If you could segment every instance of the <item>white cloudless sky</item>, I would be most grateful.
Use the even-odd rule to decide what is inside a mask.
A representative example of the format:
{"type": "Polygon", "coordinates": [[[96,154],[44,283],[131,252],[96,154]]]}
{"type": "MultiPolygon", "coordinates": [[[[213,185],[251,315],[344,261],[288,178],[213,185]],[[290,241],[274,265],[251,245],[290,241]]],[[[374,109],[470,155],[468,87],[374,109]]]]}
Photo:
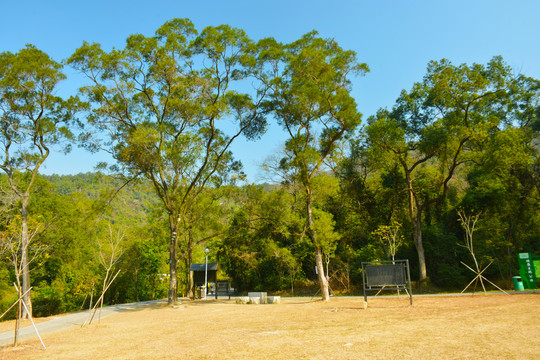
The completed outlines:
{"type": "MultiPolygon", "coordinates": [[[[321,1],[290,0],[286,1],[228,0],[186,1],[182,0],[126,1],[104,0],[84,1],[27,0],[11,1],[3,0],[0,7],[0,52],[7,51],[16,52],[27,44],[33,44],[58,61],[68,58],[83,41],[98,42],[106,49],[123,47],[128,35],[139,32],[150,37],[158,27],[171,18],[190,18],[199,31],[206,26],[225,24],[244,29],[253,40],[271,36],[282,42],[292,42],[311,30],[317,30],[323,37],[334,38],[344,48],[356,51],[359,61],[367,63],[371,70],[366,76],[353,79],[353,93],[364,120],[382,107],[390,108],[403,89],[410,89],[413,83],[422,80],[428,61],[446,58],[455,63],[485,63],[498,54],[517,72],[540,79],[540,0],[514,1],[491,0],[417,1],[382,0],[378,1],[348,0],[321,1]]],[[[238,141],[233,148],[236,158],[242,161],[250,182],[262,181],[259,166],[268,156],[279,150],[286,137],[274,123],[258,142],[238,141]]],[[[50,156],[41,172],[45,174],[71,174],[92,171],[99,161],[108,160],[106,154],[90,154],[78,148],[66,155],[56,152],[50,156]]],[[[66,94],[80,87],[73,70],[65,69],[71,80],[62,84],[61,92],[66,94]]]]}

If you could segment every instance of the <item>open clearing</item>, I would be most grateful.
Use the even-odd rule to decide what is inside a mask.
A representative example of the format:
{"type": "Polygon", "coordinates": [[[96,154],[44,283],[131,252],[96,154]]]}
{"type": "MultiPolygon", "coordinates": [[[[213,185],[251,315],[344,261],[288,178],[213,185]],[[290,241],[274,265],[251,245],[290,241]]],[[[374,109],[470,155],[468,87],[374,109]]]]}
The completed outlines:
{"type": "Polygon", "coordinates": [[[363,309],[363,298],[334,298],[329,302],[301,299],[285,299],[278,305],[238,305],[232,301],[188,301],[178,308],[171,308],[158,304],[141,309],[119,313],[88,326],[44,335],[43,340],[49,349],[43,351],[37,339],[23,342],[18,348],[6,347],[0,349],[1,359],[258,359],[386,359],[390,358],[455,359],[538,359],[540,352],[540,296],[536,294],[517,295],[483,295],[444,297],[415,297],[413,307],[408,307],[408,298],[369,298],[369,308],[363,309]]]}

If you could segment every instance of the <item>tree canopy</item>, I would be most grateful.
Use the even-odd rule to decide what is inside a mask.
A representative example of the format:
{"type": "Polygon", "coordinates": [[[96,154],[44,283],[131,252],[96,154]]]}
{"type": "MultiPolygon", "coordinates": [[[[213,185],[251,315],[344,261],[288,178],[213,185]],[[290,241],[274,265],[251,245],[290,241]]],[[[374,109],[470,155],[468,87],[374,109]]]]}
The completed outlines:
{"type": "Polygon", "coordinates": [[[84,42],[66,62],[87,78],[77,97],[64,98],[57,95],[64,66],[30,44],[16,53],[0,53],[0,167],[4,173],[0,178],[0,311],[6,310],[17,297],[10,285],[21,277],[24,292],[32,286],[34,313],[44,315],[83,309],[96,299],[108,304],[168,297],[169,304],[175,304],[179,296],[194,296],[190,264],[205,260],[204,248],[210,249],[209,260],[222,264],[217,277],[230,279],[237,293],[257,290],[285,294],[314,294],[317,289],[326,301],[331,293],[355,294],[362,286],[361,262],[408,258],[421,288],[456,290],[470,282],[470,272],[460,264],[473,261],[478,269],[492,263],[485,275],[504,288],[517,271],[516,256],[519,252],[538,252],[540,227],[540,81],[516,72],[497,56],[485,64],[455,64],[446,59],[429,62],[425,76],[398,97],[395,102],[371,115],[362,127],[362,114],[352,93],[353,77],[366,74],[370,69],[352,52],[313,31],[286,45],[271,37],[252,41],[243,30],[224,25],[196,29],[189,19],[171,19],[149,36],[139,34],[129,35],[123,48],[103,49],[100,44],[84,42]],[[283,149],[263,166],[278,175],[281,181],[260,185],[246,184],[241,163],[235,160],[231,145],[241,136],[256,142],[272,120],[283,129],[283,149]],[[103,150],[112,153],[113,164],[102,164],[95,174],[41,176],[40,169],[52,151],[68,151],[74,142],[92,151],[103,150]],[[480,214],[474,229],[474,252],[466,252],[461,245],[465,236],[458,214],[480,214]],[[107,245],[119,250],[105,262],[107,245]]]}
{"type": "Polygon", "coordinates": [[[240,164],[233,159],[230,147],[233,141],[241,135],[256,139],[265,129],[266,121],[259,105],[265,97],[267,85],[259,82],[251,92],[240,92],[237,84],[249,78],[256,79],[254,75],[257,68],[256,46],[242,30],[225,25],[204,28],[199,34],[189,19],[174,19],[167,22],[150,38],[136,33],[128,38],[124,49],[106,52],[97,44],[84,43],[67,62],[89,77],[91,84],[82,89],[93,108],[87,120],[98,130],[105,130],[110,136],[107,142],[91,142],[92,146],[107,146],[124,172],[133,177],[143,176],[151,181],[169,216],[170,242],[170,282],[169,304],[176,302],[177,287],[176,283],[177,239],[182,230],[179,226],[197,197],[206,186],[220,186],[231,172],[240,171],[240,164]],[[226,128],[223,123],[234,119],[235,129],[226,128]]]}
{"type": "MultiPolygon", "coordinates": [[[[12,234],[19,243],[20,253],[19,266],[21,279],[17,275],[17,282],[22,293],[26,293],[24,299],[25,309],[31,317],[32,311],[30,285],[29,249],[32,236],[28,223],[28,211],[32,190],[40,168],[50,154],[51,147],[73,138],[72,129],[75,121],[74,114],[81,104],[75,97],[65,100],[55,94],[59,83],[66,78],[61,71],[62,65],[53,60],[46,54],[33,46],[29,45],[17,53],[4,52],[0,54],[0,142],[1,146],[0,167],[7,176],[9,187],[19,202],[20,218],[20,232],[16,235],[12,234]]],[[[69,151],[71,145],[64,143],[64,151],[69,151]]]]}

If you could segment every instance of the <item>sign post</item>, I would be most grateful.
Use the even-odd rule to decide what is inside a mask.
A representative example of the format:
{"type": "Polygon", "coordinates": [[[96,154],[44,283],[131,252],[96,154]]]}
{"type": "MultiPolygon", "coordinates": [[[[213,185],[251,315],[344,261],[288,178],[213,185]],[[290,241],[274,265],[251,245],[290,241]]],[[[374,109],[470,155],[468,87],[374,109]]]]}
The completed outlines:
{"type": "Polygon", "coordinates": [[[537,289],[537,274],[540,270],[536,267],[540,264],[540,259],[533,259],[532,253],[518,253],[519,273],[522,279],[525,289],[537,289]]]}

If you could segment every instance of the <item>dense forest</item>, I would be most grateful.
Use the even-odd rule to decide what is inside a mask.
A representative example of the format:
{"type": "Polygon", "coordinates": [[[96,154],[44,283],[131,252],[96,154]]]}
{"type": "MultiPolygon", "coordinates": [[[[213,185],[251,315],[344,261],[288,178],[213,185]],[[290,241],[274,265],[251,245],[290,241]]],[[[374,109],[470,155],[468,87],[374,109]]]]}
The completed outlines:
{"type": "Polygon", "coordinates": [[[106,52],[97,44],[84,43],[66,62],[89,79],[78,95],[63,99],[54,90],[64,77],[61,65],[33,46],[0,56],[1,188],[0,313],[17,299],[14,283],[28,294],[28,306],[37,317],[86,308],[116,275],[103,300],[109,304],[168,297],[170,305],[180,296],[193,296],[193,283],[188,270],[191,263],[204,262],[206,247],[211,261],[220,262],[220,277],[230,279],[236,291],[261,290],[283,294],[315,293],[320,288],[323,299],[328,299],[329,289],[341,294],[356,294],[362,286],[361,262],[409,258],[416,287],[422,291],[463,289],[475,275],[461,263],[477,262],[487,278],[508,289],[517,270],[518,252],[540,253],[540,81],[513,71],[499,56],[484,64],[453,64],[445,59],[428,63],[426,75],[385,108],[363,120],[351,93],[351,77],[369,72],[368,66],[357,61],[356,54],[313,32],[288,45],[270,38],[252,42],[243,31],[225,25],[197,31],[188,19],[174,19],[164,24],[152,38],[136,34],[127,39],[125,48],[106,52]],[[275,182],[248,185],[229,145],[241,135],[256,141],[271,120],[276,122],[286,131],[282,151],[260,165],[275,182]],[[74,143],[91,151],[106,149],[117,160],[94,173],[44,176],[38,171],[51,151],[68,150],[74,143]],[[474,254],[466,245],[467,235],[474,240],[474,254]],[[236,123],[237,129],[223,129],[221,123],[236,123]],[[248,82],[254,89],[243,90],[248,82]]]}

